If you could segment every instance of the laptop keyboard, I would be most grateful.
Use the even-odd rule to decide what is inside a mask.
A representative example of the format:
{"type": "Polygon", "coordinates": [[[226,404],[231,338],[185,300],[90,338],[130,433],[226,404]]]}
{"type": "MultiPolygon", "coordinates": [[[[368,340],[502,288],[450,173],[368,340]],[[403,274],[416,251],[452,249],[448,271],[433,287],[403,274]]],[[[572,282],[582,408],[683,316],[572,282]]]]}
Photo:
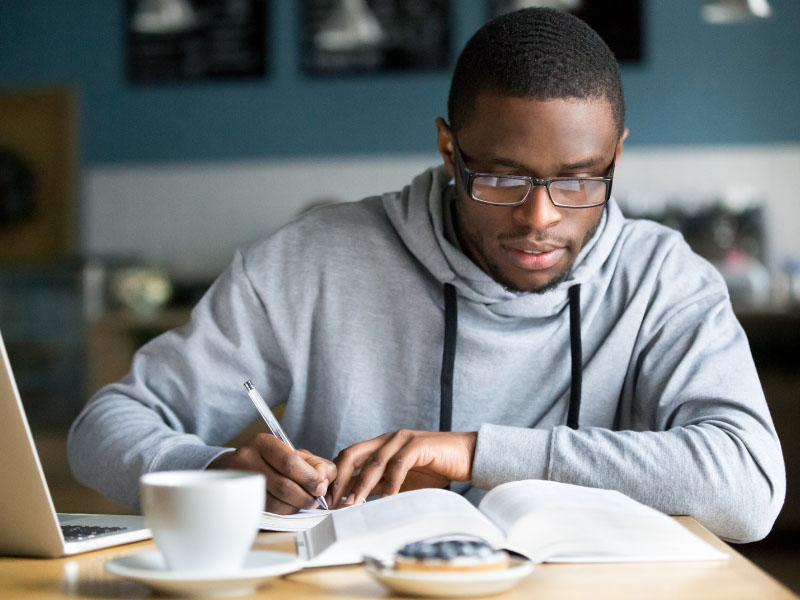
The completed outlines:
{"type": "Polygon", "coordinates": [[[127,530],[127,527],[105,526],[91,526],[69,525],[60,525],[66,542],[78,541],[93,538],[104,534],[127,530]]]}

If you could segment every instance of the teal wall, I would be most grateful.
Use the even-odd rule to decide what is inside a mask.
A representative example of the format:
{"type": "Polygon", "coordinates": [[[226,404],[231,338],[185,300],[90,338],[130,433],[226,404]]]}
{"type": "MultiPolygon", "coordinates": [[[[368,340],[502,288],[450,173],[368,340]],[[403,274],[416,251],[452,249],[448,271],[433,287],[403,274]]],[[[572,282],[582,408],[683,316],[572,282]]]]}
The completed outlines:
{"type": "MultiPolygon", "coordinates": [[[[444,113],[450,72],[433,72],[309,79],[299,69],[299,1],[271,0],[268,33],[270,59],[269,74],[261,80],[133,87],[124,78],[122,0],[0,0],[0,89],[72,84],[79,89],[83,164],[331,155],[434,152],[434,118],[444,113]]],[[[776,17],[756,24],[709,26],[699,19],[701,0],[645,0],[645,61],[623,67],[632,145],[716,144],[800,142],[800,1],[771,0],[776,17]]],[[[485,17],[485,3],[481,0],[453,0],[454,56],[485,17]]]]}

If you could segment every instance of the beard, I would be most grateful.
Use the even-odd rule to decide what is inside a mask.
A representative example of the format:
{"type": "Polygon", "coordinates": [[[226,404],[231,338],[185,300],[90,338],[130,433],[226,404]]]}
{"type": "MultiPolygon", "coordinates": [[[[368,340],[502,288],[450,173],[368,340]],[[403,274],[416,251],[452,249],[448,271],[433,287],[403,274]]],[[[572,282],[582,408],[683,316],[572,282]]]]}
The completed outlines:
{"type": "MultiPolygon", "coordinates": [[[[462,240],[462,247],[466,247],[463,241],[468,241],[468,247],[481,258],[490,276],[506,290],[516,293],[524,293],[543,294],[555,288],[567,278],[579,252],[596,233],[602,218],[598,218],[590,229],[586,232],[580,245],[572,260],[543,285],[534,285],[522,287],[515,283],[496,261],[492,259],[486,250],[486,246],[483,236],[477,231],[471,230],[463,221],[460,214],[453,203],[454,222],[458,238],[462,240]]],[[[546,240],[545,236],[538,234],[531,235],[533,230],[525,230],[499,236],[499,239],[518,239],[528,237],[532,237],[542,242],[546,240]]],[[[562,241],[552,238],[546,238],[551,242],[560,242],[562,241]]]]}

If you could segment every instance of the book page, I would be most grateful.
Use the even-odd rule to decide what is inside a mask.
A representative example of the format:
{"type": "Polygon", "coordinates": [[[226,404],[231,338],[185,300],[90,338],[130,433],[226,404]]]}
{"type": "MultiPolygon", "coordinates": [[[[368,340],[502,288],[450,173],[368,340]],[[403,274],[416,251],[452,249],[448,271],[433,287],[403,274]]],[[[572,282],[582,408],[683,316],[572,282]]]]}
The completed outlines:
{"type": "Polygon", "coordinates": [[[719,560],[727,557],[669,517],[657,512],[653,515],[631,514],[600,509],[586,509],[579,512],[568,509],[549,509],[523,517],[514,527],[507,539],[507,548],[528,556],[533,560],[551,562],[630,562],[719,560]]]}
{"type": "MultiPolygon", "coordinates": [[[[323,520],[325,516],[333,512],[329,509],[314,508],[312,509],[301,509],[296,513],[287,515],[283,515],[266,511],[262,512],[259,522],[259,528],[263,530],[291,532],[295,531],[303,531],[314,526],[323,520]]],[[[365,499],[365,503],[378,499],[380,496],[371,496],[365,499]]],[[[348,506],[344,506],[336,510],[346,510],[353,507],[348,506]]]]}
{"type": "Polygon", "coordinates": [[[687,530],[673,519],[618,492],[547,481],[531,480],[504,484],[489,492],[480,504],[480,510],[496,523],[506,536],[506,548],[520,553],[536,561],[561,562],[602,562],[722,559],[726,556],[687,530]]]}
{"type": "Polygon", "coordinates": [[[282,515],[267,511],[263,511],[259,520],[259,528],[263,530],[274,531],[300,531],[308,529],[321,521],[326,515],[330,514],[331,510],[319,509],[304,509],[294,514],[282,515]]]}
{"type": "Polygon", "coordinates": [[[364,555],[377,556],[389,556],[407,543],[440,535],[472,534],[480,537],[496,547],[503,546],[503,537],[500,531],[467,500],[454,492],[438,489],[423,489],[398,494],[342,510],[336,510],[316,526],[298,534],[298,553],[309,562],[309,566],[316,566],[357,563],[362,561],[364,555]]]}
{"type": "Polygon", "coordinates": [[[585,487],[543,480],[525,480],[503,484],[493,489],[484,497],[478,509],[497,525],[506,535],[513,524],[526,515],[534,512],[558,508],[579,510],[594,508],[601,508],[629,513],[650,514],[653,510],[616,491],[585,487]]]}

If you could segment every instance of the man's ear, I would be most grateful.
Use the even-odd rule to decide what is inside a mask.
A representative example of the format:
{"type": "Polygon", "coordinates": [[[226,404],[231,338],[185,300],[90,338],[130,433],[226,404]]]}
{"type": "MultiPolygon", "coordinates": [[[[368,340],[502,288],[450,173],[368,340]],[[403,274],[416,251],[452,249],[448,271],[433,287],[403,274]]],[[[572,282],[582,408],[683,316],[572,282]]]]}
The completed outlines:
{"type": "Polygon", "coordinates": [[[455,177],[455,158],[452,133],[449,127],[442,117],[436,118],[437,136],[437,144],[438,150],[443,159],[445,168],[451,177],[455,177]]]}
{"type": "Polygon", "coordinates": [[[621,156],[624,143],[629,134],[629,128],[625,127],[618,141],[615,152],[615,162],[619,162],[621,156]]]}

